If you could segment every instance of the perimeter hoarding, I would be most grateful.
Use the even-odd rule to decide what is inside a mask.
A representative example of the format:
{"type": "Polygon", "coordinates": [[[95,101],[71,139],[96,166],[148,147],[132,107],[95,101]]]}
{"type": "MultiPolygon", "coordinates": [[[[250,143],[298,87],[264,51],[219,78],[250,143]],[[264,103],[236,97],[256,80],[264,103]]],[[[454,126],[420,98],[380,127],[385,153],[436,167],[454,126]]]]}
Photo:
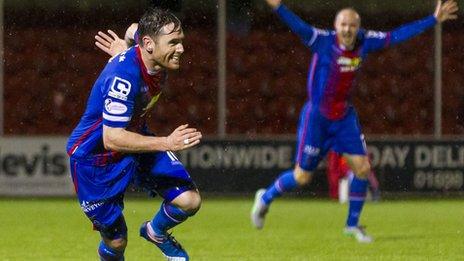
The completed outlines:
{"type": "Polygon", "coordinates": [[[66,138],[44,137],[12,137],[10,138],[0,138],[0,195],[19,196],[31,195],[44,196],[54,196],[69,195],[73,194],[73,186],[69,174],[68,157],[65,151],[66,138]]]}
{"type": "MultiPolygon", "coordinates": [[[[226,192],[250,192],[270,184],[279,173],[293,166],[294,140],[281,140],[277,141],[269,140],[253,141],[241,140],[227,141],[209,140],[194,149],[179,153],[181,160],[187,167],[198,184],[203,191],[226,192]]],[[[372,165],[380,181],[382,191],[458,191],[463,190],[464,176],[464,141],[390,140],[374,140],[368,142],[368,149],[370,153],[372,165]]],[[[313,191],[327,191],[327,183],[325,179],[325,165],[323,162],[316,172],[315,178],[310,186],[313,191]]]]}
{"type": "MultiPolygon", "coordinates": [[[[194,149],[177,153],[179,159],[183,162],[202,191],[220,193],[248,193],[269,185],[282,171],[293,167],[294,141],[290,139],[282,140],[225,140],[207,139],[194,149]]],[[[402,192],[443,192],[464,190],[464,141],[458,140],[431,141],[425,140],[373,140],[368,142],[372,163],[380,182],[383,191],[402,192]]],[[[74,195],[73,187],[69,174],[68,158],[65,151],[66,137],[9,137],[0,139],[0,195],[15,196],[35,195],[40,196],[74,195]]],[[[328,190],[325,175],[325,164],[322,163],[316,173],[314,181],[306,191],[324,193],[328,190]]]]}

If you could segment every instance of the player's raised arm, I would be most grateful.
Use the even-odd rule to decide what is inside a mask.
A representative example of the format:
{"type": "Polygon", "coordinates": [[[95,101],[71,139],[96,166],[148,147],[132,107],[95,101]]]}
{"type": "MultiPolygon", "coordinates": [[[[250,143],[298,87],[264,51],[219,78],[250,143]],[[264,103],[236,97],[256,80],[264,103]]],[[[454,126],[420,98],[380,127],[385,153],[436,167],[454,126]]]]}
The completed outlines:
{"type": "Polygon", "coordinates": [[[308,24],[290,10],[284,5],[281,2],[281,0],[266,0],[269,6],[274,9],[274,10],[288,27],[301,38],[306,45],[311,46],[315,41],[317,37],[317,31],[315,28],[308,24]]]}
{"type": "Polygon", "coordinates": [[[407,40],[417,35],[434,26],[437,22],[440,23],[453,19],[457,18],[456,12],[458,11],[458,7],[455,0],[449,0],[443,3],[441,0],[438,0],[434,14],[423,19],[403,26],[399,28],[392,31],[391,36],[391,44],[399,43],[407,40]]]}
{"type": "Polygon", "coordinates": [[[442,3],[442,0],[438,0],[434,14],[434,16],[439,23],[446,22],[444,21],[450,20],[454,20],[458,18],[457,14],[456,14],[459,9],[457,2],[454,0],[449,0],[442,3]]]}
{"type": "Polygon", "coordinates": [[[438,0],[434,14],[417,21],[401,26],[389,32],[380,32],[368,31],[366,35],[366,47],[369,51],[373,51],[393,45],[406,41],[422,33],[437,24],[450,20],[456,19],[457,17],[458,6],[455,0],[449,0],[443,3],[441,0],[438,0]]]}

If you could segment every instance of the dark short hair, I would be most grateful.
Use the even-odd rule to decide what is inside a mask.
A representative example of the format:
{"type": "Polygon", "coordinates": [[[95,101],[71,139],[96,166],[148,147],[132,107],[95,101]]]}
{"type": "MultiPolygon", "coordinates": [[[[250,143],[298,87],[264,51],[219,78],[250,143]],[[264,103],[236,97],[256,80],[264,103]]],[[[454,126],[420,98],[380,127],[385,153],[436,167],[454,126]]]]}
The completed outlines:
{"type": "Polygon", "coordinates": [[[148,35],[154,39],[162,33],[163,27],[169,24],[173,23],[175,28],[170,32],[165,32],[168,34],[181,30],[181,23],[179,19],[171,12],[167,10],[159,8],[152,8],[145,12],[145,13],[140,20],[138,26],[138,35],[139,39],[138,40],[139,44],[143,46],[142,37],[148,35]]]}

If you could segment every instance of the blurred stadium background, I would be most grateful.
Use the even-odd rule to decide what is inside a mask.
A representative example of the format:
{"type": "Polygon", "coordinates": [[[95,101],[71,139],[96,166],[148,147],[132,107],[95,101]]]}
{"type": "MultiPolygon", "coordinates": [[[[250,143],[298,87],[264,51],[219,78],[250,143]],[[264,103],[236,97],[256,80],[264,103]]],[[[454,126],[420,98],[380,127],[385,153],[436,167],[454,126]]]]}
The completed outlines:
{"type": "MultiPolygon", "coordinates": [[[[159,135],[168,134],[174,127],[186,122],[198,127],[207,137],[202,147],[181,154],[204,190],[218,192],[250,191],[269,182],[280,170],[290,167],[299,110],[305,99],[305,85],[310,53],[261,1],[189,1],[185,0],[153,1],[17,1],[4,1],[3,61],[2,130],[1,171],[2,193],[23,193],[16,185],[24,185],[24,194],[38,192],[37,184],[41,184],[51,194],[50,185],[38,179],[38,175],[48,179],[63,177],[62,182],[69,182],[66,155],[62,149],[64,140],[74,127],[83,111],[88,92],[109,57],[94,47],[94,36],[98,30],[114,29],[122,36],[128,24],[137,20],[148,5],[159,5],[173,9],[183,20],[186,33],[186,49],[181,70],[170,74],[168,85],[153,116],[152,127],[159,135]],[[38,181],[33,192],[27,182],[34,179],[38,181]]],[[[462,135],[464,131],[464,70],[463,23],[461,19],[428,32],[406,43],[370,56],[363,67],[353,96],[384,191],[462,191],[463,185],[464,150],[462,135]]],[[[360,10],[365,28],[387,30],[429,14],[433,11],[435,1],[410,1],[406,4],[395,1],[347,1],[287,1],[288,5],[309,22],[321,28],[331,28],[335,10],[351,4],[360,10]]],[[[322,177],[310,191],[325,191],[326,187],[322,177]]]]}
{"type": "MultiPolygon", "coordinates": [[[[159,101],[151,122],[153,130],[160,135],[168,134],[177,125],[188,122],[202,131],[206,138],[200,147],[180,153],[181,160],[190,170],[202,191],[221,196],[248,195],[272,181],[280,171],[291,167],[299,111],[306,98],[305,87],[310,53],[278,19],[261,0],[228,1],[224,0],[168,0],[160,1],[138,0],[87,0],[83,1],[33,0],[2,0],[2,26],[0,46],[2,53],[0,92],[0,194],[0,216],[11,211],[27,202],[24,198],[40,196],[74,196],[70,180],[67,156],[64,150],[66,138],[81,116],[89,90],[109,57],[94,47],[94,36],[98,30],[114,29],[121,37],[128,25],[136,21],[149,5],[159,5],[174,10],[183,22],[186,38],[181,70],[170,74],[168,85],[159,101]]],[[[399,196],[416,197],[426,200],[432,196],[459,197],[464,189],[464,48],[463,19],[460,11],[461,18],[430,31],[408,42],[370,56],[364,64],[353,95],[383,193],[388,199],[399,196]]],[[[320,28],[331,28],[336,11],[341,7],[353,6],[360,11],[364,28],[386,30],[433,13],[435,0],[382,1],[340,0],[286,0],[286,4],[307,21],[320,28]]],[[[323,163],[314,182],[298,194],[305,196],[312,195],[327,196],[327,185],[323,163]]],[[[246,253],[252,252],[259,260],[271,260],[264,255],[246,250],[237,254],[217,259],[202,254],[202,246],[198,245],[197,254],[205,260],[247,260],[246,253]]],[[[464,258],[449,245],[436,251],[445,253],[434,257],[447,259],[464,258]]],[[[0,251],[0,260],[22,260],[31,257],[14,255],[6,249],[0,251]]],[[[375,211],[383,207],[376,206],[369,214],[381,223],[383,214],[375,211]]],[[[306,260],[293,253],[275,253],[269,250],[276,257],[288,255],[296,256],[294,260],[306,260]]],[[[53,256],[42,254],[40,260],[59,260],[60,255],[53,256]]],[[[379,257],[365,249],[359,254],[373,258],[379,257]]],[[[331,260],[336,256],[320,254],[319,258],[331,260]]],[[[80,216],[79,226],[87,225],[86,220],[80,216]]],[[[73,204],[74,213],[79,213],[78,204],[73,204]]],[[[300,213],[295,219],[305,219],[305,215],[300,213]]],[[[462,209],[453,214],[462,217],[462,209]]],[[[417,256],[399,255],[400,259],[417,256]]],[[[385,238],[396,241],[385,232],[385,238]]],[[[331,250],[321,247],[320,253],[331,250]]],[[[395,256],[385,255],[386,261],[395,256]]],[[[457,1],[463,9],[464,1],[457,1]]],[[[450,212],[457,206],[450,204],[450,212]]],[[[11,223],[18,219],[11,215],[11,223]]],[[[196,244],[193,236],[189,243],[196,244]]],[[[418,200],[417,204],[429,204],[418,200]]]]}

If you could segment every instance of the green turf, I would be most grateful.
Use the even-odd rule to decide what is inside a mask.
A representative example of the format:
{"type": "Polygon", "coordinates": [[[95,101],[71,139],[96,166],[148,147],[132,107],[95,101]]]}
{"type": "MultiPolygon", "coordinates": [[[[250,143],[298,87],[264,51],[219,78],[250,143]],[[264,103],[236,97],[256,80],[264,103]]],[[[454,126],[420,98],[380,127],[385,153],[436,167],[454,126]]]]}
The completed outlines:
{"type": "MultiPolygon", "coordinates": [[[[272,206],[264,231],[254,231],[249,222],[249,210],[251,206],[251,200],[235,199],[210,199],[206,198],[198,215],[175,229],[174,234],[189,252],[192,260],[464,260],[464,209],[462,200],[396,201],[367,204],[363,216],[362,223],[368,226],[368,230],[375,238],[375,242],[368,245],[359,244],[341,234],[347,207],[333,202],[317,200],[279,200],[272,206]]],[[[90,224],[82,213],[74,200],[36,199],[32,200],[0,199],[0,260],[97,260],[96,251],[99,235],[91,230],[90,224]]],[[[159,204],[158,200],[146,200],[128,199],[126,203],[125,214],[129,229],[129,243],[126,253],[126,260],[163,260],[161,254],[152,246],[137,236],[139,223],[151,217],[159,204]]]]}

